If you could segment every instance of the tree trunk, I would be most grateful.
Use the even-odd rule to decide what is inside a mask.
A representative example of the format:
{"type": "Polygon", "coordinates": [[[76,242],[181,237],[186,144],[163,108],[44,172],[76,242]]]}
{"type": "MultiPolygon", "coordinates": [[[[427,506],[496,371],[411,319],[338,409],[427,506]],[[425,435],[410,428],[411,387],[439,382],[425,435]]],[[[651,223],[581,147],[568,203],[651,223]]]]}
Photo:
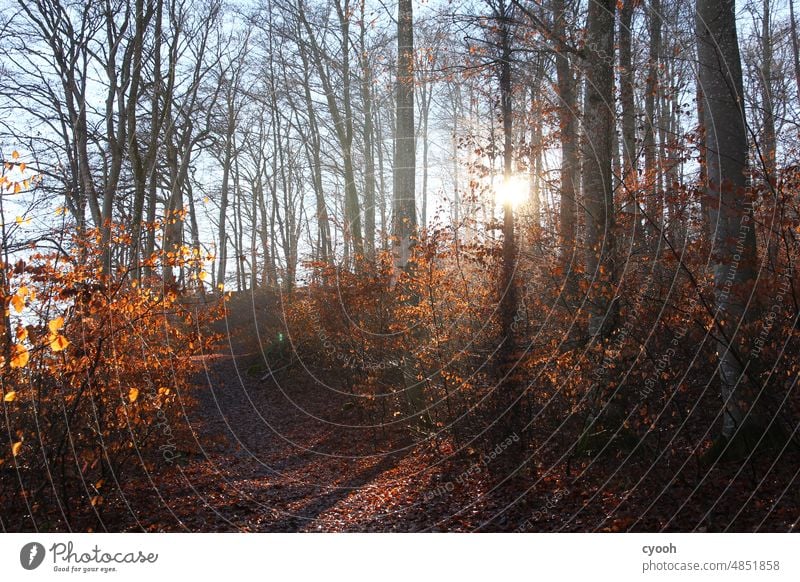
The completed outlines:
{"type": "Polygon", "coordinates": [[[796,21],[794,11],[794,0],[788,0],[790,16],[790,27],[792,51],[796,86],[797,92],[800,96],[800,49],[799,45],[796,21]]]}
{"type": "MultiPolygon", "coordinates": [[[[632,56],[632,28],[635,0],[625,0],[620,14],[619,39],[620,85],[620,98],[622,114],[622,150],[623,162],[622,181],[627,194],[635,196],[637,185],[637,175],[636,122],[634,98],[634,82],[632,56]]],[[[631,205],[629,209],[635,211],[636,201],[625,199],[625,206],[631,205]]]]}
{"type": "MultiPolygon", "coordinates": [[[[659,121],[656,112],[656,104],[658,99],[659,85],[659,69],[661,45],[661,9],[660,0],[652,0],[648,14],[650,43],[649,44],[648,70],[645,89],[645,113],[643,143],[645,170],[645,207],[649,218],[658,229],[660,227],[663,210],[660,200],[661,194],[658,185],[658,151],[656,143],[656,127],[659,121]]],[[[649,234],[656,236],[655,232],[649,234]]]]}
{"type": "Polygon", "coordinates": [[[364,119],[363,128],[364,153],[365,161],[364,194],[365,219],[364,223],[365,255],[368,260],[374,260],[375,254],[375,225],[376,211],[375,192],[376,188],[374,146],[374,126],[372,106],[372,69],[369,61],[366,43],[366,28],[365,9],[366,1],[361,1],[360,33],[361,71],[362,78],[361,87],[364,119]]]}
{"type": "Polygon", "coordinates": [[[396,122],[394,164],[394,220],[393,231],[397,267],[403,269],[407,268],[412,245],[412,237],[417,227],[415,201],[415,137],[414,114],[414,57],[412,0],[399,0],[398,9],[398,48],[396,98],[396,122]]]}
{"type": "Polygon", "coordinates": [[[708,199],[710,232],[713,239],[713,263],[717,315],[719,374],[724,411],[722,437],[729,442],[744,424],[748,410],[754,402],[746,387],[744,369],[734,344],[736,329],[748,319],[746,304],[753,284],[757,259],[756,243],[751,204],[747,199],[747,185],[746,178],[748,151],[746,131],[741,64],[736,29],[735,0],[696,0],[696,28],[700,83],[705,101],[703,105],[707,162],[706,194],[708,199]]]}
{"type": "Polygon", "coordinates": [[[587,22],[586,81],[584,112],[584,131],[586,138],[582,144],[583,194],[586,213],[586,273],[588,277],[601,283],[595,295],[593,312],[590,323],[590,334],[599,333],[602,321],[607,317],[608,297],[611,291],[609,284],[614,280],[614,232],[615,220],[612,181],[612,135],[615,125],[613,90],[614,64],[614,20],[615,0],[596,0],[590,2],[587,22]]]}
{"type": "Polygon", "coordinates": [[[776,131],[774,111],[774,104],[772,86],[772,71],[773,47],[771,25],[771,13],[770,0],[763,0],[763,6],[761,40],[762,56],[761,77],[763,121],[763,127],[760,148],[765,178],[768,183],[775,185],[776,157],[776,131]]]}
{"type": "MultiPolygon", "coordinates": [[[[512,59],[510,9],[501,0],[500,7],[501,13],[496,15],[498,20],[498,31],[500,36],[501,54],[499,65],[500,96],[503,131],[503,175],[504,185],[508,187],[513,178],[513,154],[512,77],[511,64],[512,59]]],[[[503,227],[502,272],[500,291],[500,307],[503,338],[503,351],[508,361],[513,351],[513,327],[517,306],[516,290],[514,280],[516,250],[513,200],[507,195],[503,205],[503,227]]]]}
{"type": "MultiPolygon", "coordinates": [[[[396,124],[394,154],[394,188],[393,225],[395,269],[410,272],[413,266],[410,262],[414,235],[417,229],[415,199],[415,165],[414,80],[414,56],[412,0],[399,0],[397,25],[398,39],[396,95],[396,124]]],[[[414,421],[424,426],[430,423],[428,415],[422,412],[425,407],[423,386],[416,376],[416,367],[412,352],[402,356],[401,371],[410,414],[414,421]]],[[[415,332],[412,330],[410,340],[415,343],[415,332]]],[[[417,298],[412,296],[409,301],[416,302],[417,298]]]]}
{"type": "MultiPolygon", "coordinates": [[[[565,276],[570,277],[567,272],[572,261],[575,248],[576,227],[578,170],[580,162],[578,148],[576,83],[568,55],[563,51],[558,50],[555,57],[559,98],[558,103],[558,114],[560,130],[560,141],[562,160],[560,171],[560,227],[559,231],[562,265],[565,270],[565,276]]],[[[565,41],[566,27],[566,0],[553,0],[554,36],[560,41],[565,41]]]]}
{"type": "Polygon", "coordinates": [[[224,149],[222,160],[222,175],[218,230],[218,263],[217,282],[224,285],[227,271],[227,220],[229,197],[230,170],[233,153],[233,135],[235,128],[236,120],[234,98],[234,90],[235,84],[231,82],[228,88],[226,103],[227,112],[224,149]]]}

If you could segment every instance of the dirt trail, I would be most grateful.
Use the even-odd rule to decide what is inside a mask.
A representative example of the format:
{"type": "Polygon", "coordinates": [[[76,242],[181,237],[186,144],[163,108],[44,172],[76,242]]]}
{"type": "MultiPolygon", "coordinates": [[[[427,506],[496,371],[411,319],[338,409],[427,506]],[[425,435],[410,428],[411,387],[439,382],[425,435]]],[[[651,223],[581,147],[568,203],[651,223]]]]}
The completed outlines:
{"type": "Polygon", "coordinates": [[[357,427],[359,421],[345,404],[349,396],[337,394],[312,381],[298,384],[284,378],[277,382],[246,371],[238,358],[209,357],[198,391],[199,404],[187,419],[196,435],[197,449],[175,468],[158,476],[150,495],[162,510],[150,512],[148,521],[139,518],[144,529],[223,531],[416,531],[437,526],[424,492],[435,487],[436,470],[425,470],[436,461],[425,447],[414,447],[370,428],[357,427]]]}
{"type": "MultiPolygon", "coordinates": [[[[372,428],[350,395],[337,393],[298,370],[274,380],[247,367],[248,358],[210,356],[196,386],[197,405],[187,411],[187,421],[195,436],[195,446],[173,465],[162,464],[150,482],[141,478],[112,512],[116,519],[103,525],[111,531],[263,531],[268,532],[363,531],[512,531],[521,526],[527,531],[655,531],[663,528],[673,531],[789,531],[797,517],[796,498],[785,494],[785,481],[780,475],[756,485],[730,467],[718,469],[695,490],[692,483],[673,482],[666,490],[657,470],[641,486],[620,495],[623,483],[608,483],[607,476],[620,466],[619,454],[600,461],[582,461],[596,468],[575,484],[558,472],[520,477],[494,489],[490,473],[504,474],[502,467],[482,466],[475,456],[456,461],[433,446],[411,444],[401,426],[387,432],[372,428]],[[754,486],[769,499],[781,501],[776,507],[760,505],[750,496],[754,486]],[[717,508],[701,523],[698,508],[717,508]],[[761,523],[765,511],[776,514],[768,527],[761,523]],[[693,506],[683,506],[687,497],[694,499],[693,506]]],[[[786,461],[790,471],[798,465],[794,456],[786,461]]]]}

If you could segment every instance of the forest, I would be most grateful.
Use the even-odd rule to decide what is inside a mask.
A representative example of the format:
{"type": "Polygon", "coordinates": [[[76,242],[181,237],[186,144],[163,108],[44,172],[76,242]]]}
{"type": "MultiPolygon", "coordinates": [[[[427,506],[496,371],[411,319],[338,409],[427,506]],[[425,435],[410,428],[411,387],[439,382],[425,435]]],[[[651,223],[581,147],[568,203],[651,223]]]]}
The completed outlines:
{"type": "Polygon", "coordinates": [[[793,0],[0,0],[0,296],[4,312],[0,325],[0,532],[787,532],[800,530],[800,101],[800,50],[793,0]]]}

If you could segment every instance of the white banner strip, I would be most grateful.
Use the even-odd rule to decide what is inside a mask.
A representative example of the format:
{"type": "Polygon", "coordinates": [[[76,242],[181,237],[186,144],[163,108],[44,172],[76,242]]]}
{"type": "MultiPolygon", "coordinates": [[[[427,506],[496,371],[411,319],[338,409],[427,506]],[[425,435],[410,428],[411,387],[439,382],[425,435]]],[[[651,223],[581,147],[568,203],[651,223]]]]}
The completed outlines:
{"type": "Polygon", "coordinates": [[[226,582],[252,579],[347,582],[424,581],[561,580],[621,581],[632,580],[751,580],[768,581],[800,580],[800,536],[788,534],[242,534],[5,534],[0,535],[0,579],[9,581],[80,580],[136,581],[193,579],[226,582]]]}

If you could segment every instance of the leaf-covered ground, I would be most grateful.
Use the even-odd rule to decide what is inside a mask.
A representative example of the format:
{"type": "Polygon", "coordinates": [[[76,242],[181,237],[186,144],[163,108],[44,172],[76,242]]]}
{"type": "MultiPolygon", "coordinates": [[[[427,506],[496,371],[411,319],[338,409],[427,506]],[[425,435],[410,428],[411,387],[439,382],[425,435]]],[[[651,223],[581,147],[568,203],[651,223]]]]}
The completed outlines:
{"type": "Polygon", "coordinates": [[[566,463],[534,463],[514,473],[498,458],[487,465],[477,453],[453,455],[447,443],[413,443],[399,426],[394,432],[366,426],[356,408],[347,405],[348,396],[293,377],[280,377],[278,382],[246,371],[238,359],[214,355],[205,361],[206,373],[198,380],[196,405],[185,411],[196,440],[195,447],[184,447],[177,462],[159,464],[148,478],[141,478],[118,500],[108,502],[101,527],[113,530],[314,532],[319,531],[702,531],[790,531],[798,520],[797,453],[786,453],[777,463],[756,461],[742,466],[719,466],[708,472],[700,471],[691,457],[663,456],[660,460],[632,458],[623,453],[571,462],[568,475],[566,463]]]}

